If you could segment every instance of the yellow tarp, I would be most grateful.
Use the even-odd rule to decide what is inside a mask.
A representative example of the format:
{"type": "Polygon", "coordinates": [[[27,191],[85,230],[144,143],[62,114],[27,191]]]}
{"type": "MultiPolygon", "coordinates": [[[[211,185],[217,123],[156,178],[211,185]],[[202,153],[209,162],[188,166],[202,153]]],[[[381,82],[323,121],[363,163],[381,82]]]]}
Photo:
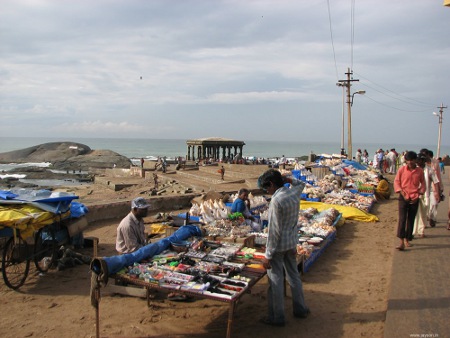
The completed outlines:
{"type": "Polygon", "coordinates": [[[300,209],[316,208],[317,210],[322,211],[328,209],[333,208],[339,211],[345,219],[351,219],[356,221],[365,222],[375,222],[379,221],[378,217],[372,214],[366,212],[354,207],[337,205],[331,204],[327,204],[320,202],[305,201],[301,201],[300,205],[300,209]]]}
{"type": "Polygon", "coordinates": [[[154,234],[165,234],[166,232],[166,230],[169,226],[167,224],[157,223],[156,224],[152,224],[150,227],[151,232],[149,233],[154,234]]]}
{"type": "Polygon", "coordinates": [[[27,238],[33,235],[33,232],[45,226],[53,223],[70,215],[70,211],[61,215],[57,215],[52,213],[27,204],[20,204],[16,205],[7,205],[9,206],[0,205],[0,229],[7,227],[15,228],[19,230],[22,238],[27,238]]]}

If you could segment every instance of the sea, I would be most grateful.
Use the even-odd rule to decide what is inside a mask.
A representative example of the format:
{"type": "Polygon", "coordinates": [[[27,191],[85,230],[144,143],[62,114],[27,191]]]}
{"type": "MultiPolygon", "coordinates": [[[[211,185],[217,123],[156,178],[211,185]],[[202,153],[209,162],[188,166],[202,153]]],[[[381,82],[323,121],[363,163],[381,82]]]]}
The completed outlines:
{"type": "MultiPolygon", "coordinates": [[[[178,156],[185,157],[187,153],[186,139],[156,139],[134,138],[71,138],[65,139],[61,138],[29,137],[0,137],[0,153],[12,151],[26,148],[49,142],[77,142],[88,146],[94,150],[110,150],[132,159],[138,159],[143,158],[150,159],[158,157],[177,158],[178,156]]],[[[288,158],[296,158],[308,155],[312,153],[317,155],[324,154],[339,154],[341,149],[340,140],[333,142],[300,142],[256,140],[248,140],[242,139],[245,143],[243,150],[243,157],[269,158],[269,159],[282,157],[283,155],[288,158]]],[[[417,151],[423,148],[431,149],[436,154],[437,145],[403,144],[388,144],[382,143],[376,144],[354,143],[353,148],[354,152],[359,148],[362,150],[366,149],[372,158],[378,148],[386,149],[394,148],[399,152],[406,150],[412,150],[417,151]]],[[[450,146],[441,145],[440,153],[442,157],[447,154],[450,154],[450,146]]],[[[0,164],[0,171],[7,170],[18,165],[16,164],[0,164]]],[[[35,165],[46,166],[46,163],[36,164],[35,165]]]]}

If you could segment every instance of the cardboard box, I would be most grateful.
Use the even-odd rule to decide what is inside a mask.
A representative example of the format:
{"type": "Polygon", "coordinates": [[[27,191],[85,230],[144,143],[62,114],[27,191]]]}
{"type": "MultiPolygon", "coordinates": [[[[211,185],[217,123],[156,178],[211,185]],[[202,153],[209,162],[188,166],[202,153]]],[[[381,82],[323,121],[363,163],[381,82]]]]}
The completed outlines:
{"type": "Polygon", "coordinates": [[[72,237],[78,234],[88,227],[88,223],[87,218],[84,216],[80,218],[73,218],[67,226],[68,234],[69,232],[69,237],[72,237]]]}
{"type": "Polygon", "coordinates": [[[235,243],[241,243],[246,247],[254,248],[255,246],[255,235],[251,235],[251,236],[241,238],[237,238],[235,239],[235,243]]]}

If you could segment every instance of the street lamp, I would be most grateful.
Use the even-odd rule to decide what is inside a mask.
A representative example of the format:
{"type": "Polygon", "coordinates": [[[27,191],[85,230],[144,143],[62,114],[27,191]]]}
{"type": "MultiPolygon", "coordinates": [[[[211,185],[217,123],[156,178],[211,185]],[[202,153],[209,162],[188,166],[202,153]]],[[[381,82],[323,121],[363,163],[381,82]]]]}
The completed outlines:
{"type": "Polygon", "coordinates": [[[354,92],[351,96],[351,101],[350,98],[350,94],[348,90],[348,96],[347,94],[348,99],[347,104],[348,102],[348,153],[350,157],[350,161],[353,157],[352,148],[352,139],[351,120],[351,107],[353,104],[354,95],[357,94],[361,94],[361,95],[365,94],[365,91],[363,90],[359,90],[361,91],[354,92]]]}
{"type": "Polygon", "coordinates": [[[351,102],[351,107],[353,104],[354,95],[357,94],[363,95],[367,92],[363,90],[359,90],[361,91],[354,92],[352,95],[351,102]]]}
{"type": "Polygon", "coordinates": [[[443,111],[442,109],[438,112],[440,113],[433,112],[433,115],[437,116],[439,120],[438,140],[437,151],[436,159],[437,158],[441,157],[440,156],[441,137],[442,127],[443,111]]]}

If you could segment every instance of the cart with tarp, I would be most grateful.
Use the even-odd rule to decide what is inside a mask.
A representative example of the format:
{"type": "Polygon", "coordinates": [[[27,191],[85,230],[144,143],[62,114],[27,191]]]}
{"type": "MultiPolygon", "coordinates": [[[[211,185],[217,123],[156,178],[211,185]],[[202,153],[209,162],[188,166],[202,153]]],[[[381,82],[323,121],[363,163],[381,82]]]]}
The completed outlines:
{"type": "Polygon", "coordinates": [[[58,246],[67,243],[70,238],[80,233],[87,224],[85,217],[88,209],[82,204],[73,201],[79,197],[69,193],[60,192],[56,193],[46,190],[16,189],[18,190],[0,191],[0,238],[1,260],[1,271],[5,284],[12,289],[18,289],[24,284],[29,272],[31,261],[35,264],[38,271],[45,273],[56,262],[58,246]]]}

